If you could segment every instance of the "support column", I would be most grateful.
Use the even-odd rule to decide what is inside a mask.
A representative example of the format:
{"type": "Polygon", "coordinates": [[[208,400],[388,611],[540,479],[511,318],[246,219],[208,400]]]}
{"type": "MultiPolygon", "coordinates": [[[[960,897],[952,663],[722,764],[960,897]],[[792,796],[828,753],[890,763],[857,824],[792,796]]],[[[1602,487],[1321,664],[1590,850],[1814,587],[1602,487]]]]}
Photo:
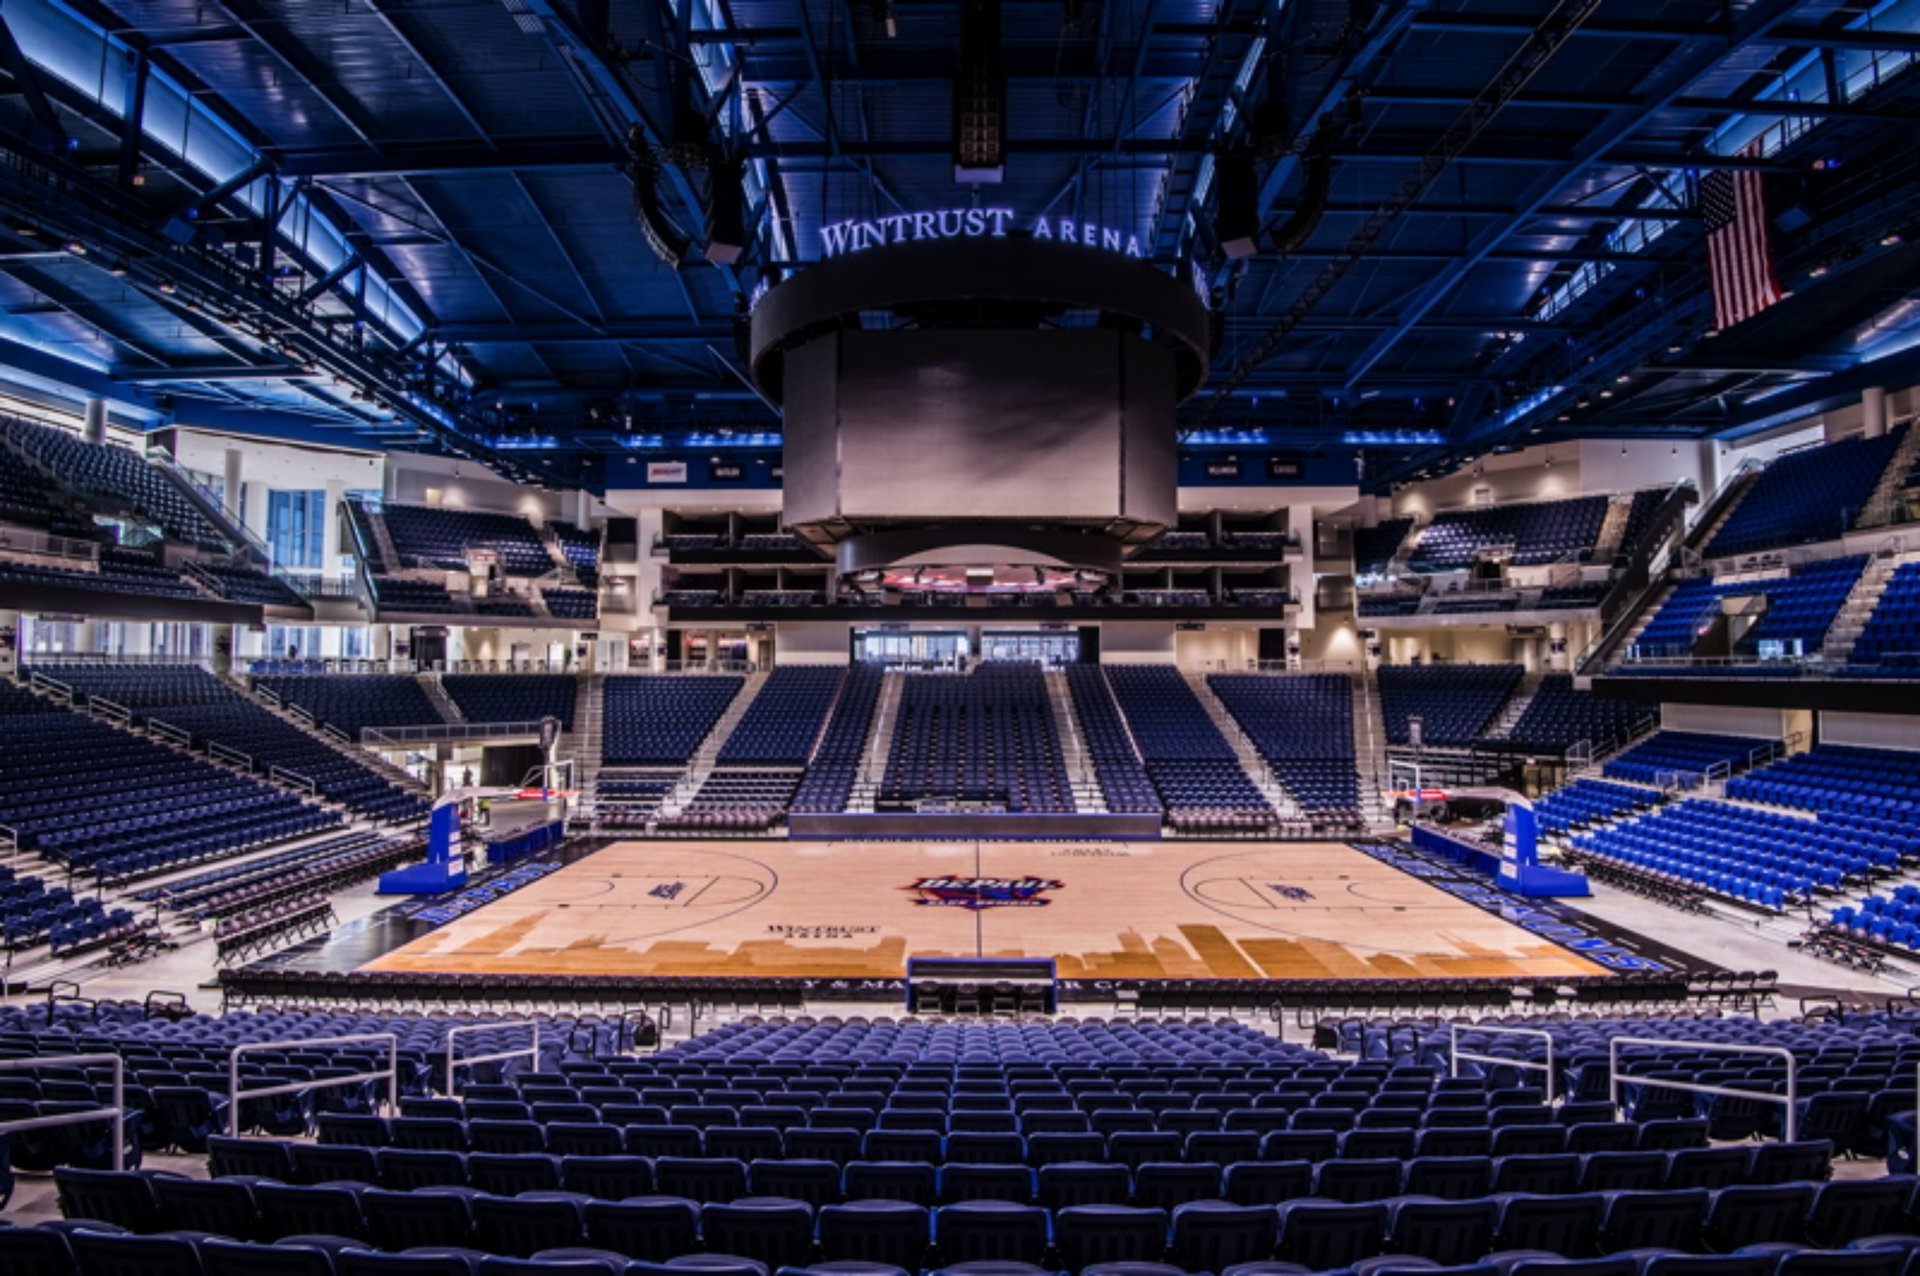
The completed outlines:
{"type": "Polygon", "coordinates": [[[1862,396],[1863,430],[1865,437],[1872,438],[1883,436],[1887,430],[1887,390],[1883,387],[1874,386],[1863,389],[1862,396]]]}
{"type": "Polygon", "coordinates": [[[104,400],[97,398],[88,398],[85,403],[84,428],[84,438],[86,442],[94,444],[104,444],[106,440],[106,406],[104,400]]]}
{"type": "Polygon", "coordinates": [[[243,494],[243,453],[237,448],[227,448],[223,455],[224,470],[222,500],[227,511],[237,517],[241,514],[243,494]]]}
{"type": "Polygon", "coordinates": [[[342,505],[346,485],[337,479],[325,483],[323,534],[323,547],[321,573],[324,579],[336,579],[340,576],[341,538],[340,529],[342,505]]]}

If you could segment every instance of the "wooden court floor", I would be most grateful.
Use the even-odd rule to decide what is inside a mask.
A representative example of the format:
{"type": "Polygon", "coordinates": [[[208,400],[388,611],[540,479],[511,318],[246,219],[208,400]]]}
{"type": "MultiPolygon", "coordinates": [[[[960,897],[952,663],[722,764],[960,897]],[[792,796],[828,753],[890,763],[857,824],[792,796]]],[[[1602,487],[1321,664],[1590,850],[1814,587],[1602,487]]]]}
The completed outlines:
{"type": "Polygon", "coordinates": [[[630,841],[611,846],[365,965],[378,971],[897,978],[910,955],[1054,957],[1062,978],[1289,978],[1487,976],[1540,977],[1601,973],[1600,967],[1341,844],[672,841],[630,841]]]}

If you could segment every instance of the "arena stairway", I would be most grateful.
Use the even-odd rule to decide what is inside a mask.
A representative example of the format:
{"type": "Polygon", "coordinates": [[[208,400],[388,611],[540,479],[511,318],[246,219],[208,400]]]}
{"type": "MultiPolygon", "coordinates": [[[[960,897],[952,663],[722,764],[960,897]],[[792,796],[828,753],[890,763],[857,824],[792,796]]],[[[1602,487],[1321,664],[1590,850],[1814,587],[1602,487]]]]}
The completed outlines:
{"type": "Polygon", "coordinates": [[[576,675],[577,681],[575,728],[570,741],[576,763],[574,787],[584,794],[591,794],[601,766],[603,731],[605,675],[582,671],[576,675]]]}
{"type": "Polygon", "coordinates": [[[1354,740],[1362,813],[1370,827],[1386,827],[1392,824],[1391,814],[1384,794],[1388,784],[1388,759],[1384,722],[1379,709],[1377,689],[1371,674],[1363,668],[1355,671],[1351,680],[1354,721],[1354,740]]]}
{"type": "Polygon", "coordinates": [[[446,692],[439,673],[429,672],[415,674],[415,680],[443,723],[451,725],[463,723],[467,720],[460,708],[446,692]]]}
{"type": "Polygon", "coordinates": [[[1697,554],[1712,542],[1722,526],[1732,515],[1746,495],[1758,481],[1765,468],[1749,460],[1734,472],[1703,507],[1683,543],[1686,549],[1697,554]]]}
{"type": "Polygon", "coordinates": [[[1273,775],[1264,758],[1208,684],[1204,673],[1183,670],[1182,676],[1206,713],[1232,748],[1241,768],[1282,819],[1304,818],[1304,813],[1290,793],[1273,775]]]}
{"type": "Polygon", "coordinates": [[[1079,729],[1064,671],[1053,668],[1045,672],[1044,678],[1056,733],[1065,763],[1076,811],[1107,811],[1105,797],[1079,729]]]}
{"type": "Polygon", "coordinates": [[[1611,563],[1621,549],[1635,497],[1634,493],[1615,494],[1611,499],[1592,553],[1592,562],[1602,564],[1611,563]]]}
{"type": "Polygon", "coordinates": [[[352,507],[360,513],[363,528],[372,538],[376,549],[388,570],[398,571],[405,565],[383,515],[361,501],[350,502],[352,507]]]}
{"type": "Polygon", "coordinates": [[[1507,739],[1539,691],[1545,675],[1542,671],[1535,670],[1524,673],[1514,691],[1496,714],[1490,726],[1482,735],[1482,739],[1493,740],[1507,739]]]}
{"type": "MultiPolygon", "coordinates": [[[[1900,566],[1920,559],[1920,552],[1890,552],[1872,557],[1842,604],[1826,634],[1822,650],[1824,658],[1828,664],[1845,664],[1850,658],[1853,648],[1878,605],[1890,580],[1900,566]]],[[[1914,437],[1920,437],[1920,432],[1912,432],[1914,437]]]]}
{"type": "Polygon", "coordinates": [[[744,716],[768,678],[766,671],[756,671],[748,676],[723,713],[692,755],[687,768],[674,788],[660,804],[659,817],[670,818],[679,815],[693,799],[714,769],[719,751],[744,716]]]}
{"type": "Polygon", "coordinates": [[[1907,476],[1920,460],[1920,431],[1909,427],[1853,525],[1856,530],[1866,530],[1889,525],[1905,513],[1904,490],[1907,476]]]}
{"type": "Polygon", "coordinates": [[[884,779],[904,687],[904,674],[890,669],[883,678],[880,698],[875,708],[861,767],[849,796],[847,811],[871,812],[874,808],[874,799],[884,779]]]}

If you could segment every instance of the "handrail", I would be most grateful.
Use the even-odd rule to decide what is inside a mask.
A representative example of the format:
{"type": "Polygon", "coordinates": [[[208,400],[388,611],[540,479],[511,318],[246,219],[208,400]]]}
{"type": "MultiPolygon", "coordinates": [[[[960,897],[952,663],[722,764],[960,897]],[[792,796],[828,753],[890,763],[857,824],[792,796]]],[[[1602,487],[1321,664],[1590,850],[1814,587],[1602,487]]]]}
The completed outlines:
{"type": "Polygon", "coordinates": [[[29,674],[28,685],[33,690],[50,692],[57,702],[71,705],[73,698],[73,690],[70,684],[58,680],[34,668],[29,674]]]}
{"type": "Polygon", "coordinates": [[[116,722],[122,725],[130,724],[133,714],[128,707],[100,696],[89,696],[88,707],[90,713],[116,722]]]}
{"type": "Polygon", "coordinates": [[[209,755],[233,765],[241,767],[251,773],[255,771],[255,765],[250,755],[214,740],[207,745],[209,755]]]}
{"type": "Polygon", "coordinates": [[[1797,1097],[1797,1062],[1792,1052],[1784,1047],[1733,1044],[1636,1037],[1614,1037],[1609,1042],[1609,1095],[1617,1111],[1621,1106],[1621,1085],[1627,1083],[1718,1096],[1744,1098],[1785,1104],[1784,1141],[1795,1142],[1798,1128],[1797,1097]],[[1619,1069],[1619,1052],[1622,1045],[1755,1054],[1784,1058],[1787,1065],[1787,1094],[1783,1095],[1633,1074],[1623,1075],[1619,1069]]]}
{"type": "Polygon", "coordinates": [[[391,1110],[398,1112],[398,1039],[395,1033],[371,1033],[330,1037],[243,1043],[233,1046],[229,1057],[228,1121],[230,1137],[240,1137],[240,1100],[257,1098],[351,1085],[383,1079],[388,1083],[388,1105],[391,1110]],[[243,1053],[284,1052],[321,1046],[337,1046],[380,1042],[387,1045],[388,1067],[339,1077],[320,1078],[244,1091],[240,1089],[239,1063],[243,1053]]]}
{"type": "Polygon", "coordinates": [[[162,720],[149,718],[147,728],[150,734],[187,748],[191,748],[193,738],[190,732],[162,720]]]}
{"type": "Polygon", "coordinates": [[[540,735],[541,725],[538,721],[500,723],[466,722],[410,726],[362,727],[360,743],[364,746],[379,748],[398,748],[410,743],[451,742],[472,739],[488,739],[540,735]]]}
{"type": "Polygon", "coordinates": [[[318,785],[312,778],[278,765],[271,765],[268,772],[269,778],[296,788],[303,789],[311,795],[318,795],[318,785]]]}
{"type": "Polygon", "coordinates": [[[445,1094],[452,1097],[455,1093],[455,1075],[457,1067],[526,1057],[537,1071],[540,1054],[540,1023],[536,1020],[512,1020],[459,1026],[448,1029],[445,1040],[446,1053],[445,1094]],[[456,1039],[463,1034],[474,1034],[523,1027],[531,1029],[532,1038],[529,1046],[481,1055],[461,1057],[456,1052],[456,1039]]]}
{"type": "Polygon", "coordinates": [[[1544,1030],[1518,1027],[1477,1027],[1469,1026],[1468,1030],[1495,1035],[1518,1035],[1538,1038],[1546,1041],[1546,1059],[1544,1063],[1510,1059],[1504,1057],[1460,1052],[1458,1042],[1462,1025],[1452,1022],[1449,1035],[1450,1076],[1459,1077],[1459,1061],[1491,1063],[1527,1070],[1544,1072],[1546,1082],[1543,1103],[1550,1105],[1554,1099],[1556,1073],[1554,1066],[1554,1037],[1544,1030]]]}
{"type": "Polygon", "coordinates": [[[116,1053],[94,1054],[0,1059],[0,1072],[27,1070],[53,1066],[86,1067],[109,1065],[113,1068],[113,1102],[110,1107],[0,1122],[0,1137],[18,1131],[61,1127],[111,1119],[113,1127],[112,1169],[117,1172],[125,1170],[125,1114],[124,1060],[116,1053]]]}

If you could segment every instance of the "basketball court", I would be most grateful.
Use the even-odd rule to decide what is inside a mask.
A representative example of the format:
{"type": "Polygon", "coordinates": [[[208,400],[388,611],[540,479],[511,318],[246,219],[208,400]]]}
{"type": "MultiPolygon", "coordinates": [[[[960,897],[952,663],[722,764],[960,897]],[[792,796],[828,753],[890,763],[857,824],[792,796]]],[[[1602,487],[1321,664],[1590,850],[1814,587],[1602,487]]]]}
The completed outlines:
{"type": "Polygon", "coordinates": [[[1553,977],[1604,973],[1603,967],[1341,843],[679,842],[620,841],[365,964],[362,969],[392,972],[845,978],[898,978],[910,956],[1052,957],[1062,979],[1160,978],[1553,977]]]}

